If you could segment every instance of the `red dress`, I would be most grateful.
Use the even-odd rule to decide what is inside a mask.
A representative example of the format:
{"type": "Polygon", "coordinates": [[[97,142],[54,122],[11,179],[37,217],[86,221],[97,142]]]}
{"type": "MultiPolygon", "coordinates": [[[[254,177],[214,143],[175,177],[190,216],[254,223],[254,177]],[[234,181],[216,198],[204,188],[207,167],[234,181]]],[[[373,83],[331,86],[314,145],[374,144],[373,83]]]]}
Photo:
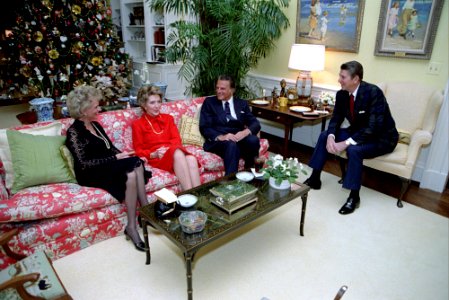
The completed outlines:
{"type": "Polygon", "coordinates": [[[141,118],[133,122],[132,127],[133,146],[137,156],[146,158],[151,166],[168,171],[173,173],[174,150],[179,149],[187,154],[191,154],[182,146],[181,138],[172,116],[167,114],[161,114],[154,116],[144,113],[141,118]],[[150,158],[150,154],[154,152],[162,146],[169,147],[162,158],[150,158]]]}

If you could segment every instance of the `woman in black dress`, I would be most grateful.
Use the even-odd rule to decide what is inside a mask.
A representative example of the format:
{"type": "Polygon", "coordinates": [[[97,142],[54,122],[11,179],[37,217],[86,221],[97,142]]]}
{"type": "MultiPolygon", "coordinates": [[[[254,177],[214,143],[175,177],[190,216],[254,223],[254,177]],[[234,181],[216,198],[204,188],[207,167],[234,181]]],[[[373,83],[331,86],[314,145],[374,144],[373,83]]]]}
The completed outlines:
{"type": "Polygon", "coordinates": [[[136,212],[138,201],[141,206],[148,204],[145,189],[145,183],[147,178],[151,177],[151,173],[145,171],[143,161],[134,155],[134,152],[122,152],[114,146],[101,125],[96,121],[99,110],[99,102],[102,97],[101,91],[91,86],[78,86],[68,94],[67,103],[70,114],[75,120],[67,131],[66,144],[74,158],[74,167],[77,180],[80,185],[102,188],[107,191],[119,201],[126,203],[128,222],[124,232],[127,239],[131,238],[137,250],[144,251],[145,245],[138,233],[136,223],[136,212]]]}

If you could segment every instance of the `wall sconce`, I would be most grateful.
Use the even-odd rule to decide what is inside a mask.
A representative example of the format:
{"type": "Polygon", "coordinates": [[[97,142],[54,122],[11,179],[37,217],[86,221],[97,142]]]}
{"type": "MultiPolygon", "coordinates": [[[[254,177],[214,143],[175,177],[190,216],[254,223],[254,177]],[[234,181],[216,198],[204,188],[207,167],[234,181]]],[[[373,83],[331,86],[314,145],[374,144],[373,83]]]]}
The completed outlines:
{"type": "Polygon", "coordinates": [[[325,45],[301,44],[293,44],[291,50],[290,58],[289,59],[288,68],[298,70],[300,71],[299,75],[297,78],[296,86],[299,98],[309,98],[312,92],[313,80],[311,75],[311,71],[319,71],[324,70],[325,56],[325,45]]]}

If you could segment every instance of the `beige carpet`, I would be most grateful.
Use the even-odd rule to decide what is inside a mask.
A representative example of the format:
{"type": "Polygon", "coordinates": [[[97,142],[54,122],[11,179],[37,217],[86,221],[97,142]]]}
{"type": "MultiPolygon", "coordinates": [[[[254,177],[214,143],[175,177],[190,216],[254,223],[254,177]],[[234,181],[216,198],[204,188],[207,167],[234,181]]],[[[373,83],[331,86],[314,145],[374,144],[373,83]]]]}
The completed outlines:
{"type": "Polygon", "coordinates": [[[0,109],[0,129],[3,128],[8,128],[14,126],[18,126],[22,124],[20,122],[15,115],[28,111],[30,106],[28,103],[23,103],[25,104],[21,104],[6,106],[1,106],[0,109]]]}
{"type": "MultiPolygon", "coordinates": [[[[310,191],[306,215],[305,236],[300,238],[298,230],[300,200],[296,200],[259,220],[243,228],[225,240],[220,240],[199,251],[196,257],[193,272],[193,299],[260,299],[265,297],[271,300],[298,299],[333,299],[341,285],[350,287],[342,299],[448,299],[448,245],[449,219],[405,203],[404,208],[397,208],[395,199],[365,188],[361,190],[362,203],[360,208],[352,215],[342,216],[337,213],[348,193],[339,186],[335,176],[324,174],[322,191],[310,191]]],[[[182,253],[168,239],[154,231],[150,231],[152,265],[145,265],[145,254],[137,251],[123,236],[108,240],[54,262],[55,267],[70,294],[76,299],[186,299],[186,279],[182,253]]]]}

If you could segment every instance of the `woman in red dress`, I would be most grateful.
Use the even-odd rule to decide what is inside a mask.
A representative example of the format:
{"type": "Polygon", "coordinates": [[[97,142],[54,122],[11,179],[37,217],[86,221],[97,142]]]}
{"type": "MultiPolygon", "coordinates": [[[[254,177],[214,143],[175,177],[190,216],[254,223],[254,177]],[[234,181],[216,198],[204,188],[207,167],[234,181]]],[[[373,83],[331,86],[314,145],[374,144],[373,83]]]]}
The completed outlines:
{"type": "Polygon", "coordinates": [[[151,166],[174,173],[178,178],[180,182],[182,190],[186,190],[201,185],[197,159],[187,151],[182,145],[181,137],[177,128],[171,115],[160,113],[162,102],[162,93],[158,87],[154,86],[145,86],[139,90],[137,98],[139,104],[143,111],[141,118],[133,122],[132,127],[133,145],[137,156],[146,159],[151,166]]]}

